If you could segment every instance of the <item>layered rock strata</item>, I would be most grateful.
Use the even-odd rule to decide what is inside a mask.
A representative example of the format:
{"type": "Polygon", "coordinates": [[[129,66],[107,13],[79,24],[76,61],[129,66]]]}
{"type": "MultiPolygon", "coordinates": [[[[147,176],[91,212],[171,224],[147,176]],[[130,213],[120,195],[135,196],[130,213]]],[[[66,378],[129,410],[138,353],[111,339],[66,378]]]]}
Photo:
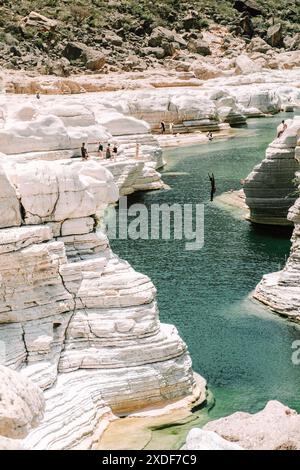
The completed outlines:
{"type": "Polygon", "coordinates": [[[92,101],[84,102],[68,98],[59,103],[51,100],[41,103],[34,97],[27,97],[21,104],[7,98],[3,98],[2,110],[3,120],[0,130],[0,144],[2,151],[8,155],[10,162],[26,162],[34,160],[46,160],[50,161],[63,159],[80,157],[80,149],[82,142],[86,143],[90,157],[99,160],[98,147],[100,141],[103,146],[107,143],[116,144],[118,148],[117,161],[105,160],[101,162],[113,173],[121,195],[129,194],[135,191],[159,189],[164,187],[161,177],[157,169],[163,166],[162,151],[157,140],[150,134],[150,127],[146,122],[124,114],[112,109],[107,109],[101,104],[93,105],[92,101]]]}
{"type": "Polygon", "coordinates": [[[287,214],[289,209],[294,203],[297,197],[296,191],[295,174],[299,167],[299,163],[297,159],[300,150],[296,149],[300,128],[300,119],[296,118],[287,122],[288,127],[281,137],[275,139],[269,146],[266,152],[266,157],[261,164],[257,165],[246,179],[244,185],[244,190],[246,198],[246,203],[250,210],[250,219],[253,223],[272,225],[291,225],[291,220],[287,219],[287,214]]]}
{"type": "Polygon", "coordinates": [[[39,161],[2,164],[2,186],[5,190],[0,202],[1,229],[0,234],[0,340],[5,346],[4,364],[20,371],[45,390],[46,408],[44,422],[24,440],[25,448],[53,449],[90,448],[113,417],[112,413],[124,414],[130,411],[168,403],[189,395],[195,398],[201,393],[205,399],[205,392],[198,390],[194,379],[186,346],[173,326],[160,324],[156,300],[156,290],[148,277],[138,273],[127,263],[112,253],[107,237],[97,226],[97,221],[101,220],[106,206],[119,198],[118,189],[110,172],[96,161],[78,162],[60,160],[55,162],[39,161]],[[15,209],[6,221],[8,207],[15,209]]]}
{"type": "Polygon", "coordinates": [[[238,79],[234,77],[208,80],[199,87],[192,87],[185,89],[173,87],[171,81],[162,88],[81,94],[49,96],[42,94],[39,102],[34,96],[23,98],[21,107],[16,96],[8,95],[2,99],[1,109],[4,121],[0,136],[3,152],[11,154],[15,153],[18,142],[23,144],[23,153],[37,152],[46,154],[39,142],[43,141],[49,158],[60,150],[62,158],[66,158],[67,154],[63,155],[62,149],[71,156],[77,154],[82,140],[89,143],[91,150],[95,149],[98,140],[115,140],[123,144],[131,142],[158,147],[151,137],[150,130],[159,131],[159,125],[162,120],[166,121],[168,133],[168,124],[173,122],[173,133],[186,133],[210,129],[217,130],[226,125],[244,124],[247,116],[257,116],[276,113],[287,106],[291,109],[300,105],[300,94],[296,84],[299,77],[295,71],[293,84],[286,82],[285,77],[277,72],[266,74],[255,74],[238,79]],[[14,145],[9,145],[9,136],[14,137],[14,145]],[[53,136],[60,134],[59,140],[53,136]]]}
{"type": "MultiPolygon", "coordinates": [[[[289,212],[288,218],[294,225],[294,229],[292,239],[292,245],[289,257],[284,267],[281,271],[264,275],[263,278],[256,288],[253,295],[256,299],[265,304],[275,312],[287,317],[298,322],[300,321],[300,266],[299,247],[300,225],[300,201],[299,198],[289,212]]],[[[298,173],[298,179],[300,178],[300,174],[298,173]]]]}

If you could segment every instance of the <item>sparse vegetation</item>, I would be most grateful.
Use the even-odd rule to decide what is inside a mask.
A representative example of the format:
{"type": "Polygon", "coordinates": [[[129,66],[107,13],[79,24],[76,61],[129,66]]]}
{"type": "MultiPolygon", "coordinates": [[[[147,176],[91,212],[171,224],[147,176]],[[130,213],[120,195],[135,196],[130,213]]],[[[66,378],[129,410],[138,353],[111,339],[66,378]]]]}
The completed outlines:
{"type": "MultiPolygon", "coordinates": [[[[0,65],[10,67],[10,59],[12,52],[7,49],[8,44],[5,38],[7,33],[12,36],[20,49],[19,58],[31,51],[32,55],[44,54],[39,57],[39,63],[44,63],[48,58],[53,59],[60,58],[65,44],[70,40],[82,42],[97,49],[108,47],[99,40],[103,32],[110,30],[122,37],[123,44],[119,51],[114,47],[107,51],[113,61],[112,55],[116,54],[116,61],[122,61],[122,51],[125,59],[129,54],[138,54],[138,48],[147,46],[145,39],[155,27],[160,26],[175,30],[182,35],[191,29],[197,32],[210,27],[212,23],[228,26],[232,35],[242,35],[246,33],[240,28],[242,13],[235,8],[235,0],[151,0],[71,0],[2,0],[0,4],[0,65]],[[28,27],[24,28],[20,27],[20,21],[32,11],[37,12],[59,22],[57,28],[50,33],[41,29],[28,27]],[[45,49],[44,44],[49,45],[45,49]]],[[[299,30],[300,16],[300,0],[287,0],[281,4],[276,0],[253,0],[261,10],[261,15],[250,17],[253,28],[253,34],[265,38],[268,27],[274,23],[281,22],[283,30],[283,36],[296,34],[299,30]]],[[[20,59],[13,62],[13,68],[23,65],[20,59]]],[[[30,69],[30,60],[24,66],[30,69]]]]}

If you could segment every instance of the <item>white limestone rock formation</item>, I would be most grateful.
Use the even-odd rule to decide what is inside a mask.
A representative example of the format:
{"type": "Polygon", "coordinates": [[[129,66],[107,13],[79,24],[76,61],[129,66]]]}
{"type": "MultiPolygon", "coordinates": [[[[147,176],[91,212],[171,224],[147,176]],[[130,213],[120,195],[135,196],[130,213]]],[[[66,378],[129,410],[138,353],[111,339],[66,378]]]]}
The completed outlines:
{"type": "MultiPolygon", "coordinates": [[[[46,160],[50,161],[75,157],[80,155],[80,147],[82,142],[86,143],[90,157],[99,160],[97,152],[99,142],[117,144],[118,148],[118,155],[117,162],[104,161],[103,165],[108,167],[115,177],[121,194],[129,194],[138,190],[147,190],[160,189],[164,187],[161,176],[156,170],[163,166],[162,153],[157,140],[151,134],[149,124],[141,120],[123,114],[111,108],[107,109],[100,103],[86,102],[69,98],[55,102],[52,98],[42,103],[35,98],[26,98],[22,104],[11,99],[10,103],[6,101],[4,124],[0,130],[0,144],[3,150],[9,154],[9,162],[19,163],[37,160],[46,160]],[[139,144],[139,160],[136,159],[136,148],[139,144]]],[[[18,221],[14,219],[15,209],[11,198],[12,208],[7,214],[13,221],[4,221],[4,226],[16,225],[18,221]]],[[[24,167],[24,181],[26,181],[30,170],[30,164],[28,168],[24,167]]],[[[4,193],[0,197],[0,204],[5,205],[5,201],[1,202],[6,197],[4,193]]],[[[6,161],[7,157],[0,154],[0,160],[6,161]]],[[[43,188],[36,188],[38,194],[43,188]]],[[[51,178],[56,179],[54,173],[51,178]]]]}
{"type": "Polygon", "coordinates": [[[22,448],[19,439],[23,438],[28,434],[32,427],[36,427],[42,419],[44,410],[45,401],[42,391],[25,377],[19,373],[1,365],[0,367],[0,450],[16,450],[22,448]]]}
{"type": "Polygon", "coordinates": [[[263,410],[255,414],[240,412],[235,413],[227,417],[207,423],[202,430],[207,431],[213,431],[223,438],[236,444],[247,450],[300,450],[300,414],[277,401],[269,401],[263,410]]]}
{"type": "Polygon", "coordinates": [[[172,325],[163,325],[159,322],[155,288],[148,277],[135,271],[129,264],[112,253],[106,236],[97,226],[97,221],[101,220],[106,206],[118,200],[118,190],[111,173],[97,162],[47,161],[33,161],[26,163],[7,163],[2,165],[3,182],[13,190],[10,195],[12,200],[18,199],[21,227],[0,228],[0,342],[5,345],[4,365],[20,371],[45,390],[46,406],[44,421],[22,441],[25,448],[46,449],[91,448],[112,418],[112,413],[124,414],[147,407],[160,406],[191,395],[191,400],[205,399],[205,388],[199,390],[194,378],[186,346],[172,325]]]}
{"type": "Polygon", "coordinates": [[[299,163],[296,159],[296,149],[300,128],[300,119],[296,119],[286,121],[288,127],[281,137],[275,139],[269,146],[266,152],[266,157],[261,164],[257,165],[245,180],[244,186],[244,190],[246,197],[246,203],[250,210],[250,220],[255,223],[273,225],[291,225],[291,221],[287,219],[288,210],[292,206],[296,199],[296,193],[295,174],[299,167],[299,163]]]}
{"type": "MultiPolygon", "coordinates": [[[[17,226],[21,225],[21,219],[19,201],[17,197],[14,189],[2,167],[0,167],[0,186],[1,190],[0,195],[0,228],[5,227],[17,226]]],[[[0,159],[6,157],[2,154],[0,154],[0,159]]]]}
{"type": "Polygon", "coordinates": [[[244,450],[242,447],[221,437],[217,433],[210,431],[205,431],[199,428],[194,428],[189,431],[185,443],[181,450],[240,450],[244,450]]]}
{"type": "MultiPolygon", "coordinates": [[[[278,113],[281,109],[282,105],[281,97],[277,89],[273,89],[273,87],[265,86],[261,86],[256,84],[256,86],[240,86],[234,89],[234,93],[237,102],[240,106],[241,111],[245,116],[249,117],[264,116],[262,115],[274,114],[278,113]]],[[[232,92],[232,88],[230,88],[231,93],[232,92]]]]}
{"type": "MultiPolygon", "coordinates": [[[[298,322],[300,321],[300,265],[299,248],[300,226],[300,199],[298,198],[296,202],[289,211],[288,218],[294,225],[294,229],[292,239],[292,245],[289,257],[283,270],[277,272],[264,275],[261,281],[257,286],[253,295],[256,299],[268,306],[274,312],[287,317],[292,320],[298,322]]],[[[300,173],[297,173],[298,182],[300,178],[300,173]]],[[[299,147],[296,147],[296,153],[299,153],[299,147]]]]}

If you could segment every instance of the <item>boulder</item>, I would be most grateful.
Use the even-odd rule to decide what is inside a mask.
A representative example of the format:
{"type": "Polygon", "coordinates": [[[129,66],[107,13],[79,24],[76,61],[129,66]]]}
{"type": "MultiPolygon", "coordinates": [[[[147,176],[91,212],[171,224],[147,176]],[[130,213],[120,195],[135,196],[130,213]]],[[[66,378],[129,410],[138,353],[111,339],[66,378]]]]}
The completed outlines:
{"type": "Polygon", "coordinates": [[[239,74],[250,74],[254,73],[262,71],[261,70],[261,66],[252,60],[251,60],[249,56],[245,54],[241,54],[243,55],[238,56],[235,61],[236,65],[236,73],[239,74]]]}
{"type": "Polygon", "coordinates": [[[45,65],[47,72],[47,74],[52,75],[63,77],[68,77],[70,74],[70,63],[68,59],[64,57],[61,58],[56,60],[54,60],[48,59],[45,65]]]}
{"type": "Polygon", "coordinates": [[[256,16],[263,15],[263,11],[256,1],[252,0],[235,0],[234,3],[234,8],[238,10],[240,12],[247,12],[248,14],[252,16],[256,16]]]}
{"type": "Polygon", "coordinates": [[[190,12],[183,18],[182,22],[183,28],[187,31],[191,30],[192,29],[197,29],[199,25],[199,14],[198,12],[194,10],[190,10],[190,12]]]}
{"type": "Polygon", "coordinates": [[[64,57],[71,61],[69,62],[79,61],[89,69],[93,71],[97,71],[102,69],[104,65],[106,60],[104,54],[99,51],[87,46],[84,44],[77,42],[69,42],[66,46],[63,52],[64,57]]]}
{"type": "Polygon", "coordinates": [[[198,39],[190,39],[187,46],[190,52],[192,52],[200,54],[205,56],[210,55],[211,55],[211,51],[208,45],[204,40],[198,39]]]}
{"type": "Polygon", "coordinates": [[[145,62],[137,56],[133,54],[129,54],[131,55],[128,55],[122,66],[122,69],[125,71],[143,71],[147,69],[147,65],[146,62],[145,62]]]}
{"type": "Polygon", "coordinates": [[[152,55],[156,57],[158,59],[162,59],[166,56],[165,51],[162,47],[146,47],[141,49],[142,54],[146,56],[152,55]]]}
{"type": "Polygon", "coordinates": [[[244,450],[238,445],[228,441],[221,437],[217,433],[210,431],[205,431],[201,429],[197,428],[192,428],[189,432],[184,445],[181,450],[229,450],[244,450]]]}
{"type": "Polygon", "coordinates": [[[179,34],[172,30],[162,27],[158,27],[153,30],[148,42],[149,47],[161,47],[163,42],[173,43],[173,42],[177,44],[181,48],[185,48],[187,44],[186,43],[186,42],[179,34]]]}
{"type": "Polygon", "coordinates": [[[240,26],[244,35],[250,37],[250,38],[252,37],[254,33],[254,28],[250,17],[247,13],[246,15],[243,15],[240,20],[240,26]]]}
{"type": "Polygon", "coordinates": [[[278,23],[268,28],[267,33],[267,42],[273,47],[279,47],[279,48],[283,46],[282,26],[280,23],[278,23]]]}
{"type": "Polygon", "coordinates": [[[45,16],[44,16],[39,13],[33,11],[29,13],[29,15],[21,19],[20,26],[23,28],[30,27],[38,29],[44,31],[49,31],[53,30],[57,27],[58,23],[56,20],[50,19],[45,16]]]}
{"type": "Polygon", "coordinates": [[[247,51],[250,52],[256,52],[265,53],[270,50],[270,45],[260,37],[254,37],[250,42],[247,47],[247,51]]]}
{"type": "Polygon", "coordinates": [[[118,34],[113,31],[105,31],[104,36],[105,42],[106,40],[109,45],[119,46],[122,46],[124,41],[118,34]]]}
{"type": "Polygon", "coordinates": [[[299,50],[300,48],[300,33],[298,33],[293,36],[286,36],[283,41],[284,45],[285,48],[292,51],[295,50],[299,50]]]}
{"type": "Polygon", "coordinates": [[[176,42],[174,42],[162,41],[162,47],[166,56],[172,56],[179,52],[180,48],[178,43],[176,42]]]}
{"type": "Polygon", "coordinates": [[[205,425],[203,429],[206,431],[212,431],[216,433],[220,436],[248,450],[300,450],[300,414],[277,401],[269,401],[263,410],[255,414],[240,412],[235,413],[227,417],[212,421],[205,425]]]}
{"type": "Polygon", "coordinates": [[[25,437],[33,426],[34,428],[41,420],[43,416],[44,406],[44,399],[42,391],[24,376],[6,367],[0,365],[0,436],[16,439],[25,437]]]}
{"type": "Polygon", "coordinates": [[[190,70],[195,74],[196,78],[204,80],[206,80],[218,77],[223,75],[223,74],[222,70],[221,70],[215,66],[206,62],[199,60],[197,60],[191,65],[190,70]]]}
{"type": "Polygon", "coordinates": [[[277,67],[283,69],[291,69],[300,67],[300,56],[299,51],[290,51],[286,52],[280,53],[276,55],[276,60],[273,62],[277,63],[277,67]]]}

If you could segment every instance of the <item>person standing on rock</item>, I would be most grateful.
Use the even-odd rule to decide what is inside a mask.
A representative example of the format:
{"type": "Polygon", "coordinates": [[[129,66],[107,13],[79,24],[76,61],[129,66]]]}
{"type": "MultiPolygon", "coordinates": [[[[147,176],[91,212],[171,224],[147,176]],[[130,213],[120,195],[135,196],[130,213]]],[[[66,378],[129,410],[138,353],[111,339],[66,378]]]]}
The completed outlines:
{"type": "Polygon", "coordinates": [[[116,144],[114,144],[113,151],[112,150],[113,156],[113,160],[116,161],[117,153],[118,153],[118,149],[116,144]]]}
{"type": "Polygon", "coordinates": [[[103,145],[100,141],[98,147],[98,154],[101,160],[102,158],[103,160],[103,149],[104,151],[103,146],[103,145]]]}
{"type": "Polygon", "coordinates": [[[106,159],[110,159],[111,157],[111,152],[110,143],[108,143],[106,150],[106,159]]]}
{"type": "Polygon", "coordinates": [[[138,159],[140,158],[140,143],[136,142],[136,147],[135,158],[138,159]]]}
{"type": "Polygon", "coordinates": [[[39,101],[40,97],[40,93],[38,91],[36,94],[36,97],[39,101]]]}
{"type": "Polygon", "coordinates": [[[216,191],[216,187],[214,174],[212,172],[212,176],[211,177],[209,173],[208,174],[210,180],[211,188],[210,199],[212,203],[213,201],[214,195],[216,191]]]}
{"type": "Polygon", "coordinates": [[[287,128],[287,125],[284,120],[283,120],[279,126],[278,129],[277,138],[280,138],[283,134],[287,128]]]}
{"type": "Polygon", "coordinates": [[[82,143],[81,150],[82,161],[83,160],[87,160],[88,158],[88,152],[86,146],[85,148],[85,143],[82,143]]]}
{"type": "Polygon", "coordinates": [[[207,135],[208,140],[211,141],[213,140],[213,135],[211,131],[209,131],[207,135]]]}
{"type": "Polygon", "coordinates": [[[170,134],[173,134],[173,131],[174,123],[172,122],[169,123],[169,128],[170,134]]]}
{"type": "Polygon", "coordinates": [[[164,134],[166,129],[165,124],[164,120],[163,122],[162,120],[160,124],[161,133],[164,134]]]}

